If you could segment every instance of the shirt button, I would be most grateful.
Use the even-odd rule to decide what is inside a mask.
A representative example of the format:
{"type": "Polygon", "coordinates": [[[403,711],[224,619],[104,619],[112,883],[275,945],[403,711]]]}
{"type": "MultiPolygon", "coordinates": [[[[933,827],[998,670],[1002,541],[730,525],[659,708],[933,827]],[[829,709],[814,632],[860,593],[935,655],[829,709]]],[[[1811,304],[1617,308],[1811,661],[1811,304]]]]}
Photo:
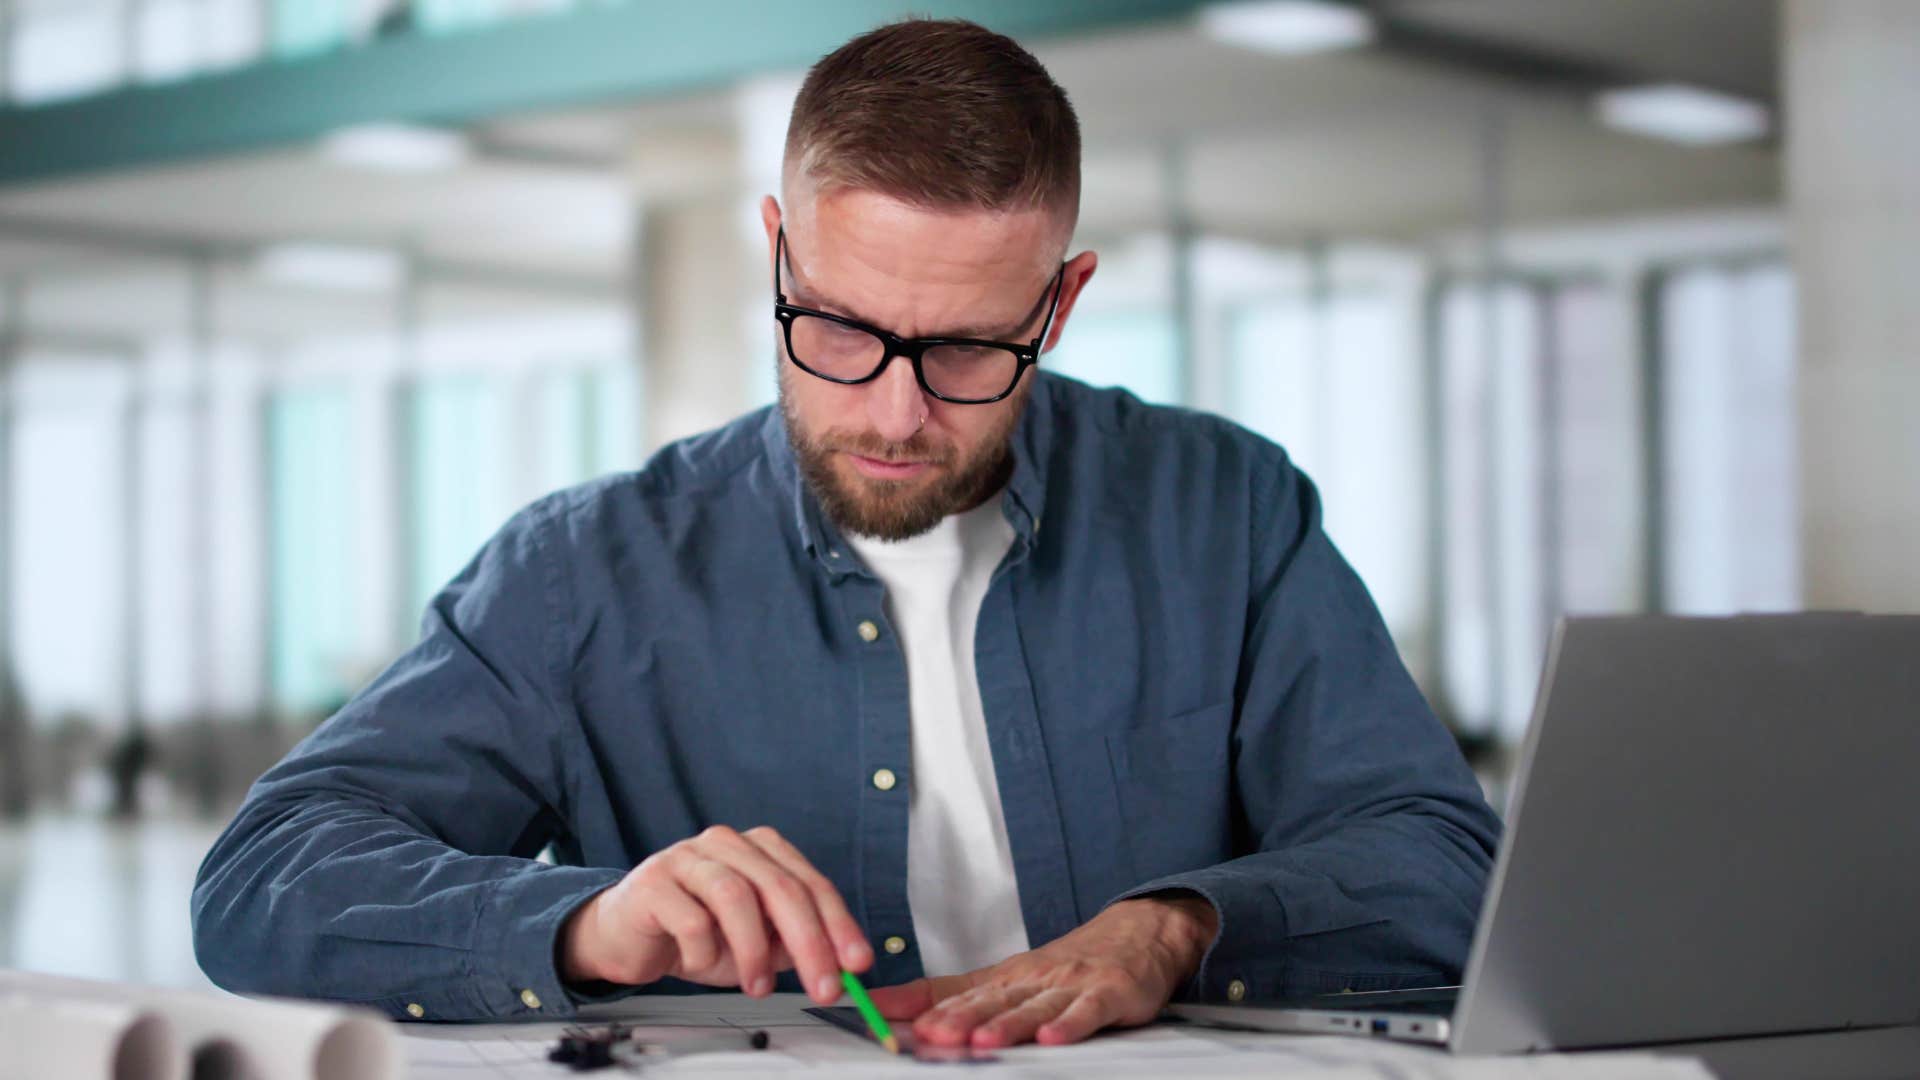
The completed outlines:
{"type": "Polygon", "coordinates": [[[1228,999],[1233,1002],[1240,1002],[1246,997],[1246,985],[1241,979],[1234,979],[1229,984],[1227,988],[1228,999]]]}
{"type": "Polygon", "coordinates": [[[879,636],[879,628],[872,620],[863,620],[857,626],[857,632],[863,640],[870,643],[876,641],[879,636]]]}
{"type": "Polygon", "coordinates": [[[887,937],[883,943],[883,947],[888,954],[899,955],[905,951],[907,944],[904,938],[896,935],[887,937]]]}
{"type": "Polygon", "coordinates": [[[410,1003],[405,1006],[405,1010],[412,1018],[419,1019],[424,1017],[425,1011],[423,1007],[417,1003],[410,1003]]]}
{"type": "Polygon", "coordinates": [[[872,782],[875,787],[882,791],[891,791],[897,783],[897,778],[892,770],[885,768],[880,768],[873,773],[872,782]]]}
{"type": "Polygon", "coordinates": [[[536,1010],[541,1008],[541,1000],[531,988],[522,989],[519,996],[521,1001],[527,1008],[536,1010]]]}

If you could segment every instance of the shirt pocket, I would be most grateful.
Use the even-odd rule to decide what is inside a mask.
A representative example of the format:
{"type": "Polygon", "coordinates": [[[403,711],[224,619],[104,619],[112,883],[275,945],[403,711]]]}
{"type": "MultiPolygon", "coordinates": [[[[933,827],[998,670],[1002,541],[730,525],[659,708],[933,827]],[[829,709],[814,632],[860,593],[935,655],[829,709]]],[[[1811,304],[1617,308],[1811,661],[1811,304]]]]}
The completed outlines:
{"type": "Polygon", "coordinates": [[[1212,865],[1229,858],[1231,787],[1228,749],[1233,716],[1233,702],[1227,701],[1180,713],[1167,719],[1142,722],[1105,737],[1123,844],[1129,849],[1136,883],[1212,865]]]}

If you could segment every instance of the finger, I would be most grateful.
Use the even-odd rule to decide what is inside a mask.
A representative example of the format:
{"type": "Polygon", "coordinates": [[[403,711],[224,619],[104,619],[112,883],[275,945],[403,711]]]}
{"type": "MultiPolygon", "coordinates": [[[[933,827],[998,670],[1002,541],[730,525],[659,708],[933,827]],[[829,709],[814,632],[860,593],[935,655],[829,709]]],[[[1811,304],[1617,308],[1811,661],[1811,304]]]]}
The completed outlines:
{"type": "Polygon", "coordinates": [[[941,1001],[971,988],[970,974],[924,978],[894,986],[874,988],[868,992],[871,1000],[884,1017],[894,1020],[911,1020],[921,1015],[941,1001]]]}
{"type": "Polygon", "coordinates": [[[826,932],[808,886],[767,855],[761,848],[734,831],[715,829],[701,837],[707,850],[752,882],[759,895],[761,909],[774,926],[781,942],[793,959],[804,988],[818,1003],[827,1004],[839,997],[841,982],[833,942],[826,932]]]}
{"type": "Polygon", "coordinates": [[[700,901],[718,924],[731,954],[740,985],[751,996],[763,996],[771,991],[773,982],[769,963],[771,950],[757,891],[748,879],[723,862],[698,855],[686,859],[678,879],[691,895],[700,901]]]}
{"type": "Polygon", "coordinates": [[[1005,1011],[976,1027],[971,1034],[971,1045],[981,1048],[994,1048],[1011,1046],[1032,1041],[1040,1026],[1058,1018],[1077,998],[1076,991],[1064,988],[1050,988],[1038,992],[1016,1007],[1005,1011]]]}
{"type": "Polygon", "coordinates": [[[784,837],[772,828],[763,826],[748,830],[742,835],[811,889],[816,908],[833,944],[840,966],[855,972],[867,970],[873,964],[874,954],[862,928],[853,917],[837,888],[784,837]]]}
{"type": "MultiPolygon", "coordinates": [[[[644,895],[645,910],[658,927],[670,937],[678,954],[680,974],[692,975],[712,969],[720,958],[721,946],[715,934],[715,923],[707,908],[692,896],[676,881],[668,879],[648,889],[644,895]]],[[[652,982],[652,977],[641,981],[652,982]]]]}
{"type": "Polygon", "coordinates": [[[777,930],[771,921],[763,919],[763,927],[768,936],[770,944],[769,968],[774,974],[793,969],[795,965],[792,957],[779,937],[777,930]]]}
{"type": "Polygon", "coordinates": [[[1034,984],[1010,985],[988,984],[949,999],[916,1020],[913,1029],[916,1035],[937,1045],[951,1046],[966,1045],[977,1027],[1033,997],[1044,987],[1034,984]]]}
{"type": "Polygon", "coordinates": [[[1119,1011],[1107,995],[1099,991],[1090,990],[1082,993],[1055,1018],[1038,1027],[1035,1034],[1036,1042],[1047,1045],[1057,1045],[1076,1042],[1086,1039],[1119,1018],[1119,1011]]]}

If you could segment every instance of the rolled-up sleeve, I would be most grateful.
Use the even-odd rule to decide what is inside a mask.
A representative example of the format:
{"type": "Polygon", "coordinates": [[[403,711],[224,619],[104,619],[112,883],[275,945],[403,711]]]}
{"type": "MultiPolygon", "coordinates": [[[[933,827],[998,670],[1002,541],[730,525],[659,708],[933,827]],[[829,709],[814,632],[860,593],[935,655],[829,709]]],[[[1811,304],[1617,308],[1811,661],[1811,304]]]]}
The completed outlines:
{"type": "Polygon", "coordinates": [[[440,1020],[564,1014],[575,1006],[554,968],[556,935],[570,911],[623,876],[619,869],[553,866],[534,858],[568,821],[566,760],[584,751],[566,688],[570,653],[567,584],[545,528],[554,509],[542,502],[518,514],[432,602],[418,643],[255,783],[239,811],[200,865],[191,903],[197,960],[212,979],[229,990],[363,1002],[399,1018],[440,1020]]]}
{"type": "Polygon", "coordinates": [[[1251,603],[1237,687],[1231,763],[1238,828],[1252,850],[1230,861],[1149,881],[1115,899],[1173,890],[1196,892],[1211,901],[1219,916],[1219,931],[1185,996],[1207,999],[1267,999],[1458,982],[1464,966],[1499,834],[1499,824],[1450,735],[1436,718],[1404,668],[1370,595],[1322,530],[1313,484],[1283,461],[1278,478],[1255,499],[1251,603]]]}

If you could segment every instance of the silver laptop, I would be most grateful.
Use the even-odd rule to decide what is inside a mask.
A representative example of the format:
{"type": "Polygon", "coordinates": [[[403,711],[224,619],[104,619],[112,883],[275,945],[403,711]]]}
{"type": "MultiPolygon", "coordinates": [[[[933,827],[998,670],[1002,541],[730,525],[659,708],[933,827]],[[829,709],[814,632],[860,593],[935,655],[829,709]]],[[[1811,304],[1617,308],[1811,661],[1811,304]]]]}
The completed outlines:
{"type": "Polygon", "coordinates": [[[1642,1045],[1713,1038],[1912,1024],[1920,1020],[1920,616],[1821,614],[1702,619],[1662,617],[1570,618],[1558,625],[1548,652],[1539,698],[1518,766],[1510,814],[1461,987],[1328,997],[1262,1006],[1174,1006],[1173,1012],[1199,1022],[1265,1030],[1372,1035],[1445,1044],[1456,1052],[1477,1054],[1642,1045]]]}

